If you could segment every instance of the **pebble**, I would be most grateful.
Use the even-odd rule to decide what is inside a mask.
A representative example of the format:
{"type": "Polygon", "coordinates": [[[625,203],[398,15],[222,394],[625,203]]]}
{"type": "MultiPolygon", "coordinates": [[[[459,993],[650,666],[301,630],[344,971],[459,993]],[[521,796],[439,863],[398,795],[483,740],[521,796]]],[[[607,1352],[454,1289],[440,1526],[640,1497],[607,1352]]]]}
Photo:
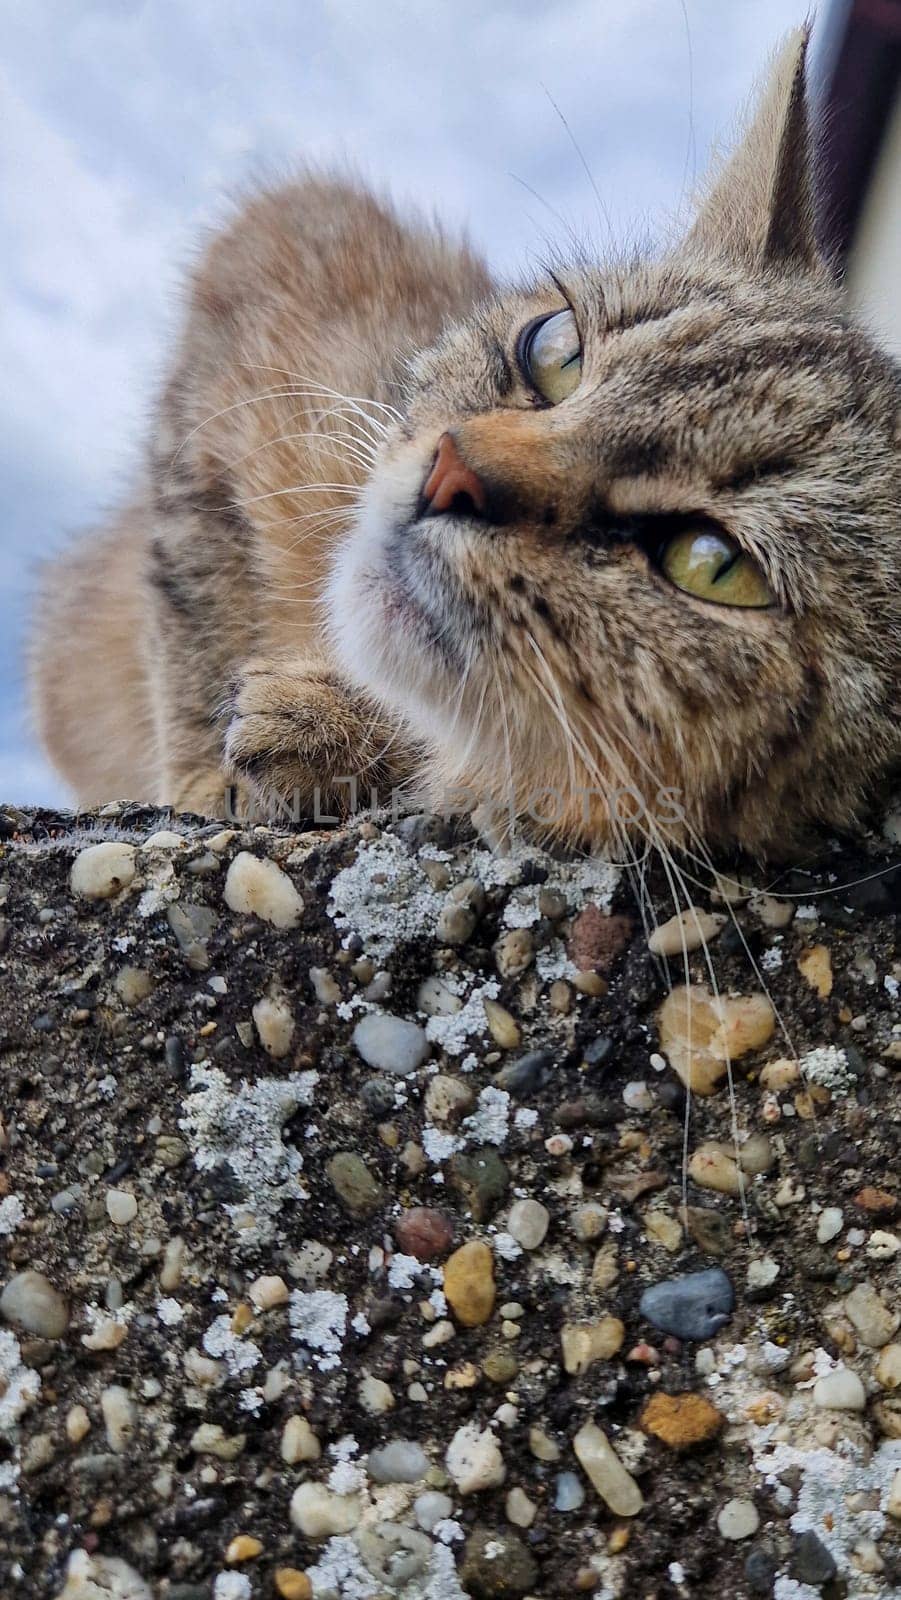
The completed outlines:
{"type": "Polygon", "coordinates": [[[495,1000],[487,998],[482,1001],[490,1034],[495,1043],[501,1048],[506,1050],[518,1048],[521,1042],[521,1030],[510,1012],[495,1000]]]}
{"type": "Polygon", "coordinates": [[[730,1541],[736,1542],[750,1537],[759,1530],[760,1518],[753,1501],[747,1499],[735,1498],[728,1501],[720,1510],[717,1517],[717,1526],[722,1537],[730,1541]]]}
{"type": "Polygon", "coordinates": [[[326,1174],[341,1202],[352,1215],[361,1216],[367,1215],[380,1207],[385,1199],[385,1192],[360,1156],[351,1151],[339,1151],[326,1164],[326,1174]]]}
{"type": "Polygon", "coordinates": [[[866,1405],[866,1393],[860,1377],[852,1370],[842,1366],[818,1379],[813,1390],[813,1404],[820,1409],[863,1412],[866,1405]]]}
{"type": "Polygon", "coordinates": [[[588,1202],[578,1208],[573,1218],[573,1230],[577,1238],[584,1243],[591,1243],[602,1235],[607,1225],[609,1217],[608,1209],[596,1202],[588,1202]]]}
{"type": "Polygon", "coordinates": [[[437,1524],[450,1518],[453,1512],[453,1500],[447,1495],[437,1491],[427,1491],[416,1498],[413,1507],[414,1515],[420,1528],[430,1534],[437,1524]]]}
{"type": "Polygon", "coordinates": [[[683,1228],[675,1216],[665,1210],[652,1210],[645,1214],[643,1224],[647,1237],[654,1242],[659,1244],[669,1252],[674,1253],[680,1249],[683,1238],[683,1228]]]}
{"type": "Polygon", "coordinates": [[[598,1494],[616,1516],[631,1517],[638,1515],[644,1504],[643,1496],[637,1483],[625,1467],[602,1429],[590,1420],[582,1426],[572,1442],[576,1456],[598,1494]]]}
{"type": "Polygon", "coordinates": [[[654,1099],[645,1081],[635,1080],[627,1083],[623,1090],[623,1101],[628,1109],[641,1113],[648,1113],[653,1109],[654,1099]]]}
{"type": "Polygon", "coordinates": [[[619,1318],[607,1316],[595,1322],[567,1323],[561,1329],[561,1341],[564,1369],[569,1375],[577,1376],[586,1372],[598,1360],[610,1360],[622,1347],[625,1337],[625,1326],[619,1318]]]}
{"type": "Polygon", "coordinates": [[[717,1436],[727,1419],[705,1396],[688,1391],[673,1395],[658,1393],[651,1396],[640,1416],[640,1426],[646,1432],[658,1438],[671,1449],[681,1451],[707,1442],[717,1436]]]}
{"type": "Polygon", "coordinates": [[[105,1198],[106,1211],[111,1221],[117,1226],[128,1226],[136,1218],[138,1211],[138,1203],[136,1197],[128,1191],[109,1189],[105,1198]]]}
{"type": "Polygon", "coordinates": [[[136,851],[134,846],[124,843],[108,841],[84,848],[76,858],[70,871],[70,887],[75,894],[88,899],[110,899],[134,881],[136,851]]]}
{"type": "Polygon", "coordinates": [[[369,1475],[377,1484],[402,1483],[415,1483],[425,1478],[429,1468],[429,1459],[418,1443],[396,1438],[370,1452],[368,1460],[369,1475]]]}
{"type": "Polygon", "coordinates": [[[530,1198],[524,1198],[515,1202],[509,1213],[507,1229],[516,1242],[525,1250],[531,1251],[540,1247],[547,1234],[550,1222],[550,1213],[542,1203],[530,1198]]]}
{"type": "Polygon", "coordinates": [[[132,966],[125,966],[118,972],[113,984],[115,991],[125,1006],[133,1007],[148,997],[154,988],[154,981],[150,973],[145,969],[132,966]]]}
{"type": "Polygon", "coordinates": [[[425,1108],[429,1120],[438,1125],[457,1124],[472,1107],[474,1102],[474,1094],[470,1086],[459,1078],[443,1073],[438,1073],[430,1080],[425,1099],[425,1108]]]}
{"type": "Polygon", "coordinates": [[[841,1233],[844,1223],[843,1211],[838,1206],[825,1207],[818,1218],[816,1234],[817,1242],[824,1245],[832,1241],[841,1233]]]}
{"type": "Polygon", "coordinates": [[[86,1437],[91,1427],[91,1422],[88,1414],[84,1406],[77,1404],[71,1407],[67,1413],[65,1421],[65,1428],[66,1434],[71,1443],[78,1444],[86,1437]]]}
{"type": "Polygon", "coordinates": [[[901,1521],[901,1467],[894,1474],[890,1486],[885,1508],[887,1514],[896,1520],[901,1521]]]}
{"type": "Polygon", "coordinates": [[[504,932],[494,945],[495,963],[501,978],[514,978],[522,975],[532,962],[534,954],[534,945],[532,936],[528,928],[514,928],[504,932]]]}
{"type": "Polygon", "coordinates": [[[318,1460],[322,1453],[321,1445],[307,1418],[299,1415],[291,1415],[286,1421],[281,1435],[280,1448],[281,1458],[289,1465],[318,1460]]]}
{"type": "Polygon", "coordinates": [[[575,1473],[571,1472],[565,1472],[558,1475],[555,1482],[554,1509],[559,1512],[566,1513],[580,1509],[585,1500],[585,1491],[583,1485],[575,1473]]]}
{"type": "Polygon", "coordinates": [[[406,1078],[424,1062],[429,1052],[429,1043],[424,1031],[418,1024],[395,1017],[385,1012],[375,1011],[364,1016],[353,1030],[352,1043],[368,1066],[406,1078]]]}
{"type": "Polygon", "coordinates": [[[533,1586],[539,1574],[534,1557],[517,1535],[504,1531],[476,1526],[467,1540],[459,1575],[464,1588],[462,1592],[497,1600],[521,1600],[533,1586]]]}
{"type": "Polygon", "coordinates": [[[496,1436],[490,1428],[480,1429],[477,1423],[468,1423],[458,1428],[448,1447],[445,1459],[448,1473],[462,1496],[499,1486],[504,1482],[506,1471],[501,1450],[496,1436]]]}
{"type": "Polygon", "coordinates": [[[813,1530],[808,1530],[796,1536],[791,1561],[791,1573],[798,1581],[820,1588],[836,1576],[837,1566],[834,1557],[813,1530]]]}
{"type": "Polygon", "coordinates": [[[535,1502],[531,1500],[524,1490],[517,1486],[510,1490],[506,1498],[505,1509],[508,1520],[517,1527],[525,1529],[531,1526],[537,1514],[538,1508],[535,1502]]]}
{"type": "Polygon", "coordinates": [[[128,1390],[120,1385],[111,1385],[103,1390],[100,1395],[100,1404],[108,1442],[112,1450],[117,1454],[124,1454],[130,1443],[136,1424],[135,1409],[128,1390]]]}
{"type": "Polygon", "coordinates": [[[368,1374],[361,1381],[358,1388],[358,1396],[361,1404],[371,1415],[382,1415],[394,1408],[395,1400],[393,1392],[387,1383],[368,1374]]]}
{"type": "Polygon", "coordinates": [[[228,1564],[235,1565],[254,1559],[262,1553],[263,1547],[262,1542],[253,1536],[245,1534],[236,1535],[229,1543],[225,1553],[225,1559],[228,1564]]]}
{"type": "Polygon", "coordinates": [[[321,1541],[337,1535],[348,1534],[358,1525],[362,1512],[359,1496],[354,1494],[344,1496],[334,1493],[318,1481],[306,1481],[293,1492],[290,1504],[290,1520],[303,1536],[314,1541],[321,1541]]]}
{"type": "Polygon", "coordinates": [[[268,1310],[286,1304],[289,1298],[289,1289],[283,1278],[278,1275],[263,1275],[256,1279],[250,1286],[248,1293],[251,1303],[259,1310],[268,1310]]]}
{"type": "Polygon", "coordinates": [[[304,902],[292,881],[274,861],[241,850],[235,857],[229,866],[224,885],[224,898],[229,908],[236,913],[254,916],[284,931],[297,927],[303,914],[304,902]]]}
{"type": "Polygon", "coordinates": [[[768,1597],[772,1596],[778,1571],[778,1563],[768,1550],[754,1549],[749,1553],[744,1566],[744,1575],[752,1594],[768,1597]]]}
{"type": "Polygon", "coordinates": [[[740,1195],[744,1186],[743,1175],[733,1156],[718,1143],[711,1142],[699,1147],[691,1157],[688,1170],[691,1180],[700,1187],[735,1196],[740,1195]]]}
{"type": "Polygon", "coordinates": [[[561,1452],[558,1444],[540,1427],[533,1425],[529,1432],[529,1450],[536,1460],[549,1465],[559,1460],[561,1452]]]}
{"type": "Polygon", "coordinates": [[[735,1301],[732,1285],[726,1274],[719,1268],[710,1268],[681,1277],[665,1280],[645,1290],[640,1302],[640,1313],[657,1328],[684,1340],[706,1340],[711,1338],[730,1320],[735,1301]]]}
{"type": "Polygon", "coordinates": [[[0,1295],[0,1314],[6,1321],[17,1324],[26,1331],[40,1337],[56,1340],[64,1337],[69,1325],[69,1309],[66,1300],[44,1275],[32,1269],[27,1269],[11,1278],[0,1295]]]}
{"type": "Polygon", "coordinates": [[[495,1082],[510,1093],[513,1097],[521,1100],[526,1098],[540,1087],[553,1065],[554,1058],[549,1050],[542,1049],[529,1052],[509,1063],[496,1074],[495,1082]]]}
{"type": "Polygon", "coordinates": [[[727,920],[725,915],[718,913],[709,913],[692,906],[655,929],[647,940],[648,948],[653,954],[664,957],[673,957],[705,946],[718,937],[727,920]]]}
{"type": "Polygon", "coordinates": [[[393,1225],[395,1241],[402,1252],[413,1256],[422,1263],[430,1263],[442,1259],[447,1253],[453,1240],[454,1228],[450,1219],[439,1211],[426,1207],[413,1207],[403,1212],[393,1225]]]}
{"type": "Polygon", "coordinates": [[[833,975],[830,951],[825,945],[818,944],[804,950],[798,959],[797,965],[800,972],[810,986],[820,998],[826,998],[832,993],[833,983],[833,975]]]}
{"type": "Polygon", "coordinates": [[[55,1600],[154,1600],[151,1588],[136,1570],[119,1557],[90,1554],[85,1549],[75,1549],[69,1557],[64,1587],[55,1600]]]}
{"type": "Polygon", "coordinates": [[[495,1302],[494,1257],[489,1245],[475,1239],[463,1245],[449,1257],[444,1266],[444,1293],[457,1321],[467,1328],[485,1324],[491,1316],[495,1302]]]}
{"type": "Polygon", "coordinates": [[[313,1600],[314,1593],[311,1581],[304,1572],[292,1567],[280,1567],[275,1570],[274,1577],[275,1589],[282,1600],[313,1600]]]}
{"type": "Polygon", "coordinates": [[[510,1183],[510,1171],[495,1149],[484,1147],[474,1152],[455,1155],[450,1165],[450,1175],[453,1185],[462,1195],[475,1221],[480,1224],[487,1222],[503,1198],[510,1183]]]}
{"type": "Polygon", "coordinates": [[[675,986],[661,1006],[657,1017],[660,1046],[685,1086],[701,1096],[713,1095],[726,1075],[728,1060],[734,1062],[769,1042],[776,1027],[775,1013],[768,997],[759,993],[741,997],[716,998],[705,985],[675,986]]]}
{"type": "Polygon", "coordinates": [[[221,1424],[201,1423],[194,1432],[190,1441],[190,1447],[196,1454],[207,1455],[227,1461],[234,1461],[243,1451],[246,1444],[246,1434],[227,1435],[221,1424]]]}
{"type": "Polygon", "coordinates": [[[901,1386],[901,1344],[891,1343],[882,1347],[875,1368],[875,1377],[882,1387],[891,1391],[901,1386]]]}
{"type": "Polygon", "coordinates": [[[252,1017],[261,1043],[266,1053],[274,1059],[283,1059],[290,1052],[295,1032],[295,1021],[290,1007],[285,1000],[263,996],[252,1008],[252,1017]]]}
{"type": "Polygon", "coordinates": [[[889,1309],[873,1285],[865,1282],[857,1285],[844,1299],[844,1309],[862,1341],[872,1348],[880,1348],[889,1343],[901,1324],[901,1313],[889,1309]]]}

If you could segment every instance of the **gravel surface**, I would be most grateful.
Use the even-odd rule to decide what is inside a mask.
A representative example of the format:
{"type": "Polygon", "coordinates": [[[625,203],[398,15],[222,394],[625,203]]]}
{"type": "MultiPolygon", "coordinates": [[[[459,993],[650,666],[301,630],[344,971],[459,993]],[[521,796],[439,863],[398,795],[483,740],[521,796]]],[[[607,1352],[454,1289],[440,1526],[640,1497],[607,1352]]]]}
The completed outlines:
{"type": "Polygon", "coordinates": [[[0,808],[0,1595],[15,1600],[552,1600],[575,1593],[615,1600],[774,1596],[776,1600],[884,1600],[901,1595],[901,1175],[898,1108],[901,1043],[900,820],[852,846],[833,842],[792,873],[697,874],[678,907],[658,866],[646,879],[660,933],[643,925],[627,874],[605,863],[559,861],[529,847],[500,858],[464,829],[421,817],[313,834],[217,825],[121,805],[87,817],[0,808]]]}

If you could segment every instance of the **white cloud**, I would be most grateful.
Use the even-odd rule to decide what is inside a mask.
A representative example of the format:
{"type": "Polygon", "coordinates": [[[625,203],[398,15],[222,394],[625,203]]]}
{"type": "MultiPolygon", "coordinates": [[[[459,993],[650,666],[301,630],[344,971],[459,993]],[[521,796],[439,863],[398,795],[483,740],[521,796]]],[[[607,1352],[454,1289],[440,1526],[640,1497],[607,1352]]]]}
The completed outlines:
{"type": "Polygon", "coordinates": [[[36,756],[22,752],[15,700],[20,674],[10,666],[31,559],[123,493],[177,312],[177,283],[200,230],[221,214],[224,198],[253,176],[282,173],[299,159],[353,164],[373,181],[468,231],[502,273],[529,266],[549,238],[565,243],[562,216],[581,235],[606,236],[583,164],[547,94],[552,95],[573,131],[620,240],[677,207],[687,171],[690,112],[700,165],[716,132],[727,131],[778,36],[804,16],[807,0],[686,0],[693,59],[693,97],[690,105],[688,44],[680,0],[556,0],[552,6],[537,0],[308,0],[191,0],[44,0],[8,10],[4,20],[4,178],[2,201],[0,454],[7,491],[0,527],[0,555],[15,579],[0,594],[7,621],[0,629],[0,749],[20,750],[12,776],[0,766],[0,791],[49,792],[36,756]]]}

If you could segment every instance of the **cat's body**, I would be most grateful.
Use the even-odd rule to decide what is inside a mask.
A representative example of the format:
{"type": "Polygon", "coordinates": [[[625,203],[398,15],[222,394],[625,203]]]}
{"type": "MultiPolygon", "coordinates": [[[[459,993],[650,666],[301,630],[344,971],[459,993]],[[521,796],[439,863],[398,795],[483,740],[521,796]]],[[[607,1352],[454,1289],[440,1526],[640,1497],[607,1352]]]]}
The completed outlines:
{"type": "Polygon", "coordinates": [[[477,801],[542,816],[567,838],[595,844],[610,836],[610,791],[629,789],[642,832],[763,851],[790,848],[811,821],[848,824],[901,751],[901,481],[898,371],[851,322],[813,239],[802,40],[788,46],[748,137],[714,187],[684,247],[662,259],[603,271],[579,262],[518,293],[493,294],[486,270],[467,249],[397,218],[357,187],[312,179],[256,199],[212,245],[194,279],[190,317],[162,403],[144,490],[120,522],[55,565],[47,586],[34,665],[41,733],[82,804],[125,795],[219,815],[230,782],[252,799],[311,797],[348,773],[381,791],[420,771],[434,796],[464,785],[477,801]]]}

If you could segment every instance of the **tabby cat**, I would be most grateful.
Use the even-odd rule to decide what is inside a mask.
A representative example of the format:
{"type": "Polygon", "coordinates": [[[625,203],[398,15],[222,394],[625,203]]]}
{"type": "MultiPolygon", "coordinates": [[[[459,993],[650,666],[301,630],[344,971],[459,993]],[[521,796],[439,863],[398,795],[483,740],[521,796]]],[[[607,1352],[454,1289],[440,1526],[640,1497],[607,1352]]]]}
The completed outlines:
{"type": "Polygon", "coordinates": [[[901,483],[899,370],[850,317],[837,279],[816,245],[804,34],[786,44],[738,149],[712,179],[685,239],[657,257],[601,266],[577,257],[511,291],[497,289],[474,252],[435,229],[407,222],[355,184],[312,176],[255,197],[211,244],[192,280],[188,315],[158,412],[143,480],[117,519],[52,565],[46,579],[33,659],[39,724],[49,753],[83,805],[123,796],[220,816],[231,784],[247,806],[341,801],[349,775],[384,796],[394,783],[422,784],[433,801],[461,789],[484,807],[537,815],[569,842],[596,847],[626,821],[679,842],[773,854],[792,849],[812,823],[850,824],[901,751],[901,483]]]}

